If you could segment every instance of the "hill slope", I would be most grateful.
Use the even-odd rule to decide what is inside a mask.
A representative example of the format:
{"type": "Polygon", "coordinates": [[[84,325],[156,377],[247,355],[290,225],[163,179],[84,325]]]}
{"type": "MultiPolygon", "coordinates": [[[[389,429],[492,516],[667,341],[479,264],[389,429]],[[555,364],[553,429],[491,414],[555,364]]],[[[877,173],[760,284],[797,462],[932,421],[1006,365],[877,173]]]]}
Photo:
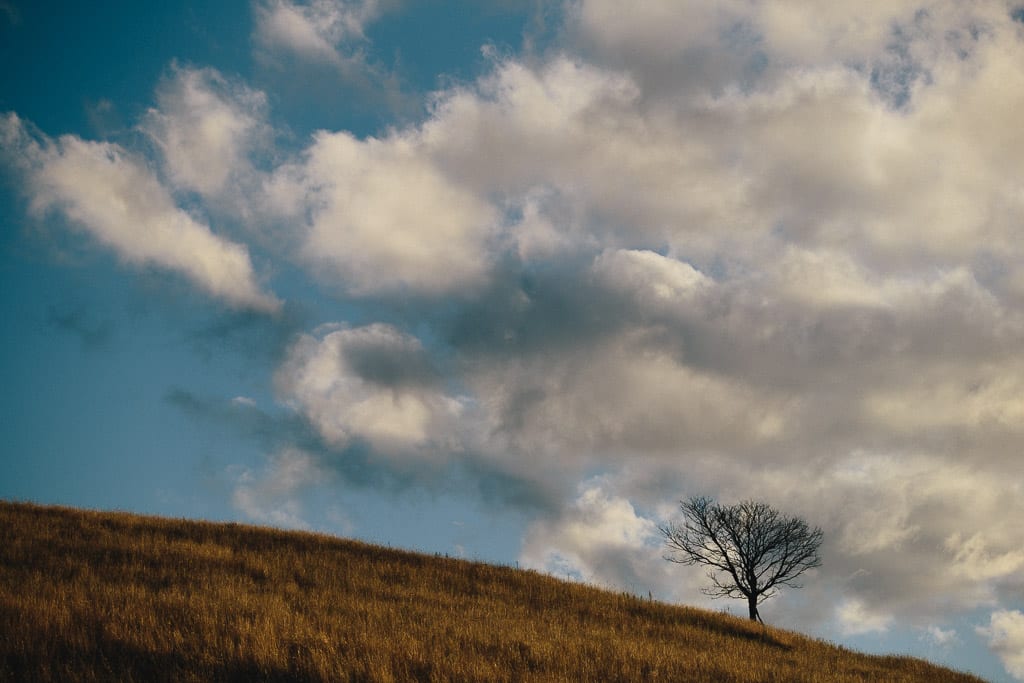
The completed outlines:
{"type": "Polygon", "coordinates": [[[715,681],[979,681],[920,660],[862,655],[786,631],[761,628],[741,619],[690,608],[666,605],[558,580],[533,572],[397,551],[313,534],[0,502],[0,657],[0,680],[85,681],[105,680],[244,681],[715,681]]]}

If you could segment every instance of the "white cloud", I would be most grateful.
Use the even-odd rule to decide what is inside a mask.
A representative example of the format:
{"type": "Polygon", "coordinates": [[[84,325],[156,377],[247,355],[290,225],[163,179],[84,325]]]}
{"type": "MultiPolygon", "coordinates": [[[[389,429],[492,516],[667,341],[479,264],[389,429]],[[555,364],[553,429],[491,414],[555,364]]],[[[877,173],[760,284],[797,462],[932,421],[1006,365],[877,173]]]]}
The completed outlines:
{"type": "MultiPolygon", "coordinates": [[[[624,7],[604,0],[575,2],[571,20],[586,36],[622,54],[602,76],[622,80],[624,67],[633,89],[630,99],[589,100],[595,116],[577,117],[578,106],[550,117],[546,130],[561,132],[536,155],[525,141],[500,146],[542,160],[531,177],[549,178],[560,164],[578,165],[571,174],[582,188],[595,191],[584,203],[608,216],[627,216],[635,239],[646,229],[662,232],[669,244],[695,252],[710,229],[718,247],[744,248],[730,240],[741,229],[750,248],[760,251],[770,230],[805,244],[872,253],[876,259],[930,258],[953,262],[982,243],[1008,254],[1004,262],[1018,271],[1013,226],[1022,216],[1020,192],[1007,165],[1021,156],[1021,141],[1012,120],[1024,88],[1014,87],[1022,45],[1005,3],[900,2],[847,6],[834,3],[808,11],[805,3],[684,3],[651,1],[624,7]],[[766,48],[769,73],[746,80],[733,70],[691,92],[670,80],[648,78],[646,60],[654,54],[676,54],[662,44],[711,50],[712,61],[732,59],[737,26],[751,34],[737,41],[766,48]],[[908,41],[924,75],[912,84],[905,110],[894,111],[873,77],[872,59],[887,59],[900,41],[908,41]],[[602,153],[615,151],[617,166],[602,164],[602,153]]],[[[571,81],[600,82],[602,70],[586,65],[574,72],[549,66],[538,72],[503,70],[491,104],[469,107],[464,94],[452,99],[450,117],[473,132],[471,114],[499,110],[484,118],[507,136],[546,141],[544,131],[525,133],[531,103],[544,97],[553,103],[571,81]],[[533,87],[527,74],[544,83],[544,90],[533,87]]],[[[554,177],[553,182],[579,196],[581,188],[554,177]]],[[[671,56],[671,73],[690,73],[671,56]]]]}
{"type": "Polygon", "coordinates": [[[961,642],[955,629],[944,629],[935,625],[930,625],[925,630],[922,639],[935,646],[944,649],[948,649],[961,642]]]}
{"type": "Polygon", "coordinates": [[[921,290],[928,283],[921,283],[919,278],[908,276],[892,278],[881,277],[873,273],[847,253],[833,249],[808,250],[790,246],[780,258],[775,275],[778,279],[776,286],[780,293],[814,306],[860,307],[894,309],[905,307],[909,301],[921,296],[921,290]]]}
{"type": "Polygon", "coordinates": [[[749,17],[751,3],[741,0],[727,0],[711,3],[694,0],[650,0],[623,5],[612,0],[578,0],[567,4],[568,29],[577,44],[589,55],[605,63],[628,69],[653,90],[686,90],[742,77],[757,41],[749,17]],[[729,49],[720,50],[721,42],[727,42],[729,49]]]}
{"type": "Polygon", "coordinates": [[[265,120],[267,115],[266,96],[243,85],[231,83],[215,70],[174,67],[170,76],[157,90],[157,108],[149,109],[142,123],[142,128],[160,148],[165,160],[169,178],[176,187],[194,191],[207,196],[216,196],[253,173],[248,156],[255,148],[265,144],[270,132],[265,120]]]}
{"type": "Polygon", "coordinates": [[[995,368],[978,368],[967,377],[937,373],[924,376],[902,388],[886,387],[867,397],[865,401],[865,409],[873,420],[897,430],[918,433],[930,430],[945,430],[959,428],[966,430],[1001,430],[1020,433],[1024,410],[1024,402],[1021,398],[1021,384],[1024,380],[1024,374],[1016,365],[1005,364],[995,368]]]}
{"type": "Polygon", "coordinates": [[[843,601],[838,607],[836,614],[842,632],[847,635],[859,635],[874,632],[886,632],[895,620],[892,615],[872,610],[866,607],[861,601],[854,599],[843,601]]]}
{"type": "Polygon", "coordinates": [[[628,74],[605,70],[562,56],[534,68],[512,61],[502,62],[473,88],[455,88],[437,96],[433,116],[421,128],[425,149],[449,175],[484,196],[503,196],[514,206],[518,199],[531,213],[531,225],[555,224],[573,244],[654,248],[686,238],[690,249],[699,251],[709,236],[705,229],[712,224],[739,228],[745,216],[742,179],[715,159],[706,134],[681,130],[675,112],[669,110],[645,111],[639,86],[628,74]],[[539,193],[546,201],[536,202],[539,193]]]}
{"type": "Polygon", "coordinates": [[[991,613],[989,626],[977,627],[976,631],[988,639],[989,648],[998,655],[1005,669],[1015,678],[1019,680],[1024,680],[1024,614],[1018,610],[999,610],[991,613]]]}
{"type": "MultiPolygon", "coordinates": [[[[937,264],[953,271],[984,242],[1004,269],[1007,288],[1020,280],[1012,229],[1024,211],[1006,164],[1020,143],[1004,139],[1012,124],[977,129],[982,107],[950,110],[946,101],[993,101],[995,89],[979,89],[978,82],[998,82],[1020,48],[1001,32],[977,51],[970,68],[981,68],[986,77],[968,79],[968,66],[952,64],[916,96],[910,112],[894,112],[873,92],[869,75],[836,63],[786,71],[750,90],[714,90],[682,100],[647,101],[644,86],[627,72],[607,70],[564,56],[530,67],[508,59],[473,86],[459,86],[438,94],[428,121],[378,139],[357,140],[346,133],[321,133],[301,163],[281,168],[266,192],[279,209],[310,215],[306,252],[358,293],[408,288],[441,293],[480,278],[496,245],[513,245],[521,256],[544,258],[578,248],[668,249],[702,265],[719,259],[748,272],[763,268],[762,256],[783,252],[792,276],[810,268],[820,280],[804,290],[840,303],[875,302],[912,285],[922,269],[937,264]],[[522,214],[505,228],[502,242],[493,242],[499,209],[522,214]],[[400,186],[407,201],[392,202],[392,188],[400,186]],[[387,229],[397,236],[387,244],[377,236],[387,229]],[[883,278],[883,287],[867,286],[872,275],[883,278]],[[381,271],[395,273],[388,286],[381,282],[381,271]],[[993,144],[974,145],[979,136],[993,144]],[[452,245],[443,255],[438,243],[452,245]]],[[[999,112],[1017,110],[1014,91],[999,90],[999,112]]]]}
{"type": "Polygon", "coordinates": [[[580,485],[577,498],[555,520],[540,520],[531,525],[524,536],[519,561],[526,567],[620,589],[628,589],[640,595],[655,590],[661,595],[669,585],[679,585],[679,576],[661,563],[651,562],[651,557],[661,557],[661,537],[654,522],[638,514],[630,502],[605,490],[600,479],[594,479],[580,485]]]}
{"type": "Polygon", "coordinates": [[[920,456],[881,457],[857,452],[844,459],[821,457],[771,464],[738,454],[701,457],[686,450],[672,458],[658,461],[650,455],[607,462],[613,473],[580,484],[578,498],[556,515],[536,521],[525,536],[522,554],[534,566],[558,574],[569,573],[619,588],[631,588],[640,583],[664,597],[692,604],[702,604],[699,587],[707,584],[703,575],[669,563],[649,547],[658,541],[647,532],[678,515],[674,501],[694,494],[713,495],[726,502],[748,499],[762,500],[824,529],[823,565],[805,578],[803,590],[785,591],[771,602],[772,622],[803,629],[824,628],[832,619],[844,634],[878,633],[899,624],[926,628],[955,613],[996,604],[1009,593],[1022,565],[1017,520],[1024,512],[1019,501],[1019,483],[966,464],[920,456]]]}
{"type": "Polygon", "coordinates": [[[285,449],[269,459],[263,471],[257,473],[247,468],[233,468],[232,474],[235,482],[231,500],[233,506],[252,520],[285,528],[309,529],[310,526],[303,516],[302,493],[317,483],[322,483],[328,475],[310,454],[297,449],[285,449]]]}
{"type": "Polygon", "coordinates": [[[856,4],[780,0],[773,2],[730,0],[711,4],[692,0],[641,0],[626,8],[612,0],[576,0],[569,5],[569,28],[578,41],[597,57],[627,64],[645,76],[657,72],[683,55],[699,62],[676,71],[718,76],[710,83],[721,84],[723,79],[743,79],[743,67],[760,62],[760,71],[835,62],[868,70],[889,67],[895,52],[905,55],[899,66],[926,68],[939,59],[965,50],[977,34],[987,34],[1008,23],[1011,2],[960,3],[953,0],[871,0],[856,4]],[[701,60],[711,61],[711,56],[719,58],[730,68],[709,69],[701,60]]]}
{"type": "Polygon", "coordinates": [[[255,4],[256,28],[256,39],[266,47],[288,51],[306,59],[340,65],[344,63],[348,50],[351,45],[365,40],[364,29],[367,24],[377,18],[382,11],[384,3],[379,0],[313,0],[309,2],[292,2],[288,0],[265,0],[255,4]]]}
{"type": "MultiPolygon", "coordinates": [[[[922,256],[952,265],[981,242],[1009,251],[1004,263],[1013,264],[1012,226],[1024,209],[1005,163],[1019,154],[1020,144],[1002,113],[1017,110],[1016,88],[995,90],[995,84],[1015,77],[1005,71],[1022,47],[1002,32],[979,48],[971,63],[947,62],[932,84],[917,93],[909,113],[894,111],[873,91],[869,74],[835,63],[783,71],[752,89],[714,89],[683,99],[647,100],[643,83],[626,72],[607,70],[563,56],[531,68],[509,60],[473,87],[456,87],[437,96],[433,117],[421,126],[422,150],[453,178],[482,196],[502,196],[510,206],[522,201],[526,239],[539,234],[547,242],[657,249],[666,246],[704,261],[725,256],[751,267],[782,238],[885,266],[922,264],[922,256]],[[979,130],[979,123],[998,115],[998,125],[979,130]],[[951,108],[951,103],[976,100],[979,105],[951,108]],[[995,110],[982,110],[982,103],[1000,103],[995,110]],[[570,234],[552,235],[551,224],[570,234]],[[992,140],[979,148],[974,139],[992,140]],[[980,67],[984,77],[971,76],[980,67]]],[[[529,241],[519,252],[530,254],[529,241]]]]}
{"type": "Polygon", "coordinates": [[[309,216],[302,240],[302,257],[332,279],[336,278],[354,294],[407,293],[435,295],[454,292],[483,283],[489,267],[488,243],[497,217],[489,204],[449,179],[429,158],[413,135],[394,134],[386,138],[359,140],[344,132],[319,134],[301,163],[279,169],[267,193],[280,212],[309,216]]]}
{"type": "Polygon", "coordinates": [[[487,411],[488,421],[497,448],[510,448],[520,454],[513,464],[518,468],[536,465],[572,472],[587,463],[620,461],[629,454],[659,460],[678,454],[680,442],[697,451],[706,448],[748,448],[782,438],[789,427],[794,407],[743,384],[682,364],[669,352],[658,347],[656,333],[648,343],[648,333],[641,329],[576,345],[570,353],[540,353],[522,358],[493,359],[485,366],[476,367],[466,381],[487,411]]]}
{"type": "Polygon", "coordinates": [[[824,528],[826,561],[819,571],[819,581],[840,585],[842,594],[869,614],[884,613],[915,621],[938,617],[948,610],[967,610],[998,601],[1002,585],[1013,581],[1024,561],[1019,549],[1019,533],[1015,521],[1024,511],[1019,499],[1019,484],[995,471],[970,465],[969,461],[903,454],[886,457],[858,451],[843,458],[821,458],[754,472],[740,459],[731,464],[707,462],[689,480],[691,490],[712,491],[729,500],[758,497],[824,528]]]}
{"type": "Polygon", "coordinates": [[[754,19],[770,53],[785,61],[805,64],[837,59],[852,61],[871,59],[884,52],[887,46],[894,42],[894,28],[912,25],[916,13],[934,11],[938,6],[949,3],[914,0],[891,2],[865,2],[858,8],[836,3],[815,3],[813,10],[792,0],[758,4],[754,19]]]}
{"type": "Polygon", "coordinates": [[[114,143],[86,141],[68,134],[54,141],[45,138],[40,142],[30,139],[17,115],[9,114],[4,120],[4,139],[15,141],[14,153],[23,172],[33,211],[40,216],[54,210],[66,217],[71,225],[84,231],[129,263],[140,266],[152,265],[184,275],[201,289],[235,307],[269,311],[276,311],[281,303],[271,295],[263,292],[257,282],[247,248],[214,234],[209,227],[176,205],[173,198],[143,160],[114,143]]]}
{"type": "Polygon", "coordinates": [[[656,307],[660,305],[679,306],[699,295],[703,289],[710,286],[709,279],[689,264],[645,250],[616,250],[603,252],[595,261],[592,271],[602,282],[613,289],[633,295],[645,305],[656,307]]]}
{"type": "Polygon", "coordinates": [[[729,0],[711,5],[697,0],[650,0],[635,3],[628,8],[611,0],[580,0],[570,5],[569,21],[589,38],[608,48],[626,51],[643,49],[674,54],[696,43],[711,46],[716,44],[725,25],[737,20],[745,10],[746,2],[729,0]]]}
{"type": "Polygon", "coordinates": [[[357,439],[364,440],[380,453],[392,456],[443,457],[460,447],[453,431],[463,406],[459,400],[448,396],[437,386],[423,347],[417,339],[386,324],[376,323],[358,328],[323,327],[317,335],[303,335],[290,347],[286,360],[275,376],[279,394],[298,409],[318,430],[327,441],[338,447],[345,447],[357,439]]]}

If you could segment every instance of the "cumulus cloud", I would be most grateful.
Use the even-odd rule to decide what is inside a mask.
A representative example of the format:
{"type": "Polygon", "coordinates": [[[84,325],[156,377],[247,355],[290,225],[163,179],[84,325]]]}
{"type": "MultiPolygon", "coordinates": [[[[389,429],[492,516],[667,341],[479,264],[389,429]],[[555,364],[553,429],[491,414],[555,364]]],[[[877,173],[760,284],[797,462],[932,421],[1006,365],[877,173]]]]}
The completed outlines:
{"type": "Polygon", "coordinates": [[[428,457],[443,457],[460,446],[453,436],[453,427],[463,410],[463,403],[445,393],[419,340],[389,325],[378,323],[356,328],[325,326],[313,335],[303,335],[294,343],[275,379],[280,395],[302,413],[329,443],[341,448],[361,439],[384,455],[428,457]]]}
{"type": "Polygon", "coordinates": [[[1013,4],[1001,1],[965,4],[949,0],[900,0],[893,2],[872,1],[853,6],[840,3],[817,3],[811,7],[798,1],[762,2],[731,0],[710,5],[696,1],[647,0],[632,4],[628,10],[610,0],[576,0],[568,4],[568,27],[577,44],[596,60],[627,66],[652,86],[670,90],[694,84],[703,88],[721,88],[736,84],[748,86],[761,79],[773,78],[786,69],[836,63],[853,68],[870,77],[875,86],[901,103],[909,91],[927,80],[931,68],[942,58],[967,52],[976,38],[1006,25],[1013,4]],[[686,58],[688,69],[669,68],[686,58]]]}
{"type": "Polygon", "coordinates": [[[283,216],[307,217],[301,246],[303,258],[353,294],[404,293],[434,295],[451,293],[480,284],[487,274],[490,257],[487,247],[497,217],[493,208],[474,193],[451,181],[431,160],[413,134],[359,140],[346,133],[319,133],[301,162],[279,168],[269,185],[268,198],[283,216]]]}
{"type": "Polygon", "coordinates": [[[988,639],[989,647],[1000,659],[1007,671],[1015,678],[1019,680],[1024,680],[1024,613],[1017,610],[999,610],[991,614],[989,625],[976,627],[977,632],[988,639]]]}
{"type": "Polygon", "coordinates": [[[34,139],[16,114],[9,114],[3,120],[1,134],[5,147],[23,173],[33,212],[40,216],[54,211],[65,217],[70,225],[85,232],[130,264],[141,266],[154,266],[181,274],[201,289],[233,306],[271,312],[278,309],[281,303],[273,296],[263,292],[257,281],[247,247],[212,233],[210,227],[176,205],[174,199],[143,159],[114,143],[87,141],[71,134],[54,140],[44,137],[34,139]]]}
{"type": "Polygon", "coordinates": [[[638,514],[629,501],[608,492],[599,478],[585,482],[579,486],[576,499],[567,505],[557,518],[537,521],[529,528],[524,536],[519,560],[524,566],[596,584],[628,589],[638,594],[654,590],[662,591],[668,584],[679,584],[679,578],[662,565],[650,562],[649,557],[660,552],[661,538],[654,521],[638,514]]]}
{"type": "Polygon", "coordinates": [[[657,339],[649,343],[643,331],[627,332],[580,349],[573,355],[543,355],[499,361],[477,370],[468,380],[475,392],[486,399],[495,428],[515,449],[547,458],[559,455],[557,467],[567,467],[575,456],[585,461],[606,461],[630,452],[666,456],[685,440],[694,449],[712,446],[744,448],[781,433],[787,427],[787,405],[777,405],[758,390],[677,362],[672,353],[658,347],[657,339]]]}
{"type": "Polygon", "coordinates": [[[593,273],[612,290],[622,292],[636,297],[640,305],[657,307],[659,303],[665,306],[682,307],[712,284],[707,277],[687,263],[646,250],[620,250],[603,252],[593,263],[593,273]]]}
{"type": "Polygon", "coordinates": [[[266,0],[255,4],[256,28],[256,39],[267,48],[289,51],[305,59],[340,65],[346,60],[345,52],[352,44],[365,40],[364,27],[378,17],[386,3],[379,0],[314,0],[305,3],[286,0],[266,0]]]}
{"type": "MultiPolygon", "coordinates": [[[[627,73],[605,70],[564,55],[535,67],[512,61],[501,62],[472,88],[454,88],[436,97],[433,117],[421,126],[425,148],[450,175],[485,196],[503,197],[508,208],[519,209],[528,221],[525,237],[532,237],[545,222],[556,226],[576,249],[588,246],[655,248],[686,239],[688,250],[700,253],[709,236],[705,229],[711,224],[739,230],[746,217],[742,181],[729,166],[718,163],[703,131],[684,129],[669,110],[650,111],[642,100],[642,89],[627,73]]],[[[520,239],[514,222],[509,232],[511,241],[520,239]]],[[[528,243],[519,250],[529,253],[528,243]]]]}
{"type": "Polygon", "coordinates": [[[634,3],[628,8],[611,0],[579,0],[567,3],[567,28],[577,45],[590,57],[611,65],[628,68],[652,90],[668,87],[685,90],[742,79],[745,73],[753,68],[757,42],[750,16],[750,3],[739,0],[711,3],[687,0],[676,2],[656,0],[634,3]],[[677,65],[686,63],[687,68],[681,70],[677,65]],[[724,41],[729,49],[720,49],[724,41]]]}
{"type": "MultiPolygon", "coordinates": [[[[1011,223],[1021,210],[1012,175],[1005,172],[1006,159],[1019,157],[1020,143],[1006,112],[1015,111],[1021,88],[994,88],[1018,77],[1007,70],[1022,49],[1008,12],[963,16],[944,5],[927,10],[943,22],[919,40],[940,40],[957,30],[970,44],[960,49],[942,49],[930,61],[929,83],[908,94],[907,110],[894,110],[876,88],[871,73],[837,54],[798,66],[777,65],[775,74],[742,86],[732,77],[723,86],[681,92],[671,84],[651,85],[628,66],[613,69],[562,56],[531,68],[509,59],[473,87],[456,88],[437,97],[433,118],[423,125],[424,138],[449,170],[466,183],[521,201],[531,230],[557,219],[562,230],[587,226],[572,242],[578,244],[588,237],[635,247],[660,248],[666,244],[712,258],[726,243],[733,251],[762,250],[773,234],[878,260],[938,258],[950,263],[982,242],[1009,255],[999,261],[1015,268],[1011,223]],[[545,190],[545,209],[558,214],[537,216],[536,189],[545,190]],[[981,21],[987,31],[971,31],[981,21]]],[[[609,7],[596,13],[615,12],[618,19],[594,22],[614,32],[639,22],[637,43],[653,44],[652,31],[670,24],[663,13],[685,23],[697,8],[671,11],[676,4],[650,2],[626,12],[609,7]]],[[[822,12],[821,20],[840,27],[863,20],[869,25],[856,30],[835,29],[859,46],[867,33],[891,31],[892,21],[921,9],[905,4],[892,13],[878,4],[866,19],[849,10],[822,12]]],[[[730,51],[719,32],[700,31],[717,56],[730,51]]],[[[586,15],[596,3],[579,3],[578,12],[586,15]]],[[[737,3],[737,11],[754,12],[750,3],[737,3]]],[[[757,15],[742,20],[756,25],[764,19],[757,15]]]]}
{"type": "Polygon", "coordinates": [[[240,84],[230,82],[214,69],[175,68],[157,90],[157,107],[149,109],[140,126],[160,148],[166,164],[168,177],[175,187],[214,197],[224,192],[231,185],[245,181],[253,173],[248,156],[255,148],[266,145],[270,130],[265,121],[267,114],[266,95],[240,84]]]}

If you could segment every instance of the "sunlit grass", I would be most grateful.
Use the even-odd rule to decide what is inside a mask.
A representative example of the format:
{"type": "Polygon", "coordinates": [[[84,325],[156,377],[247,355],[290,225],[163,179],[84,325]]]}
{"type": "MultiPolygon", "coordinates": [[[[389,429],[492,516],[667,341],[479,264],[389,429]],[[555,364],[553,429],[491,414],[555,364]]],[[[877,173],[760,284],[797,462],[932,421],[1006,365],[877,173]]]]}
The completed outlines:
{"type": "Polygon", "coordinates": [[[727,615],[663,604],[515,569],[397,551],[314,534],[0,502],[0,681],[663,681],[754,682],[769,681],[976,681],[980,680],[911,658],[869,656],[727,615]]]}

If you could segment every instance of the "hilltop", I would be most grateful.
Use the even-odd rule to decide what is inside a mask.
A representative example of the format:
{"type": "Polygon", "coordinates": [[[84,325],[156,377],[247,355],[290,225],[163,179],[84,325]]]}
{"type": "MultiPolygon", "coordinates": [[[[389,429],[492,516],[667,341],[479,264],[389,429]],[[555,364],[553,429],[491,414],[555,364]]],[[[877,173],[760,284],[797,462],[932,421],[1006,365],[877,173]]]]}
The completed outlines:
{"type": "Polygon", "coordinates": [[[861,654],[792,632],[757,626],[744,619],[697,609],[664,604],[512,568],[393,550],[329,536],[232,524],[189,521],[0,502],[0,671],[0,680],[11,681],[638,681],[881,681],[976,682],[980,679],[912,658],[861,654]]]}

